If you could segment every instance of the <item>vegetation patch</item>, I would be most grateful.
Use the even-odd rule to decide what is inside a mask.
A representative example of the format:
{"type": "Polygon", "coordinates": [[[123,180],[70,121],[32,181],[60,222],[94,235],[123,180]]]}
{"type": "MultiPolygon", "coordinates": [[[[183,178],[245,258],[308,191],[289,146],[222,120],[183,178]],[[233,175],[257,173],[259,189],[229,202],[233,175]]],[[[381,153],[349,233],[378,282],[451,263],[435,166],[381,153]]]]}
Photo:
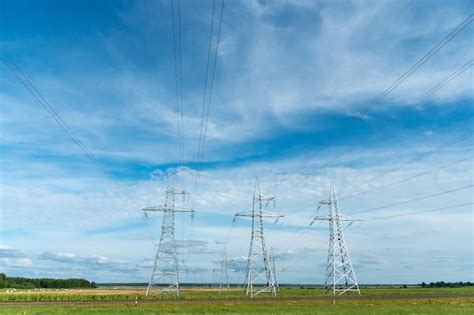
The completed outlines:
{"type": "Polygon", "coordinates": [[[40,278],[9,277],[4,274],[5,273],[0,273],[0,288],[25,289],[37,289],[41,288],[46,289],[52,288],[56,289],[73,288],[96,288],[97,286],[95,282],[91,282],[87,280],[83,279],[77,279],[73,278],[69,279],[62,279],[40,278]]]}

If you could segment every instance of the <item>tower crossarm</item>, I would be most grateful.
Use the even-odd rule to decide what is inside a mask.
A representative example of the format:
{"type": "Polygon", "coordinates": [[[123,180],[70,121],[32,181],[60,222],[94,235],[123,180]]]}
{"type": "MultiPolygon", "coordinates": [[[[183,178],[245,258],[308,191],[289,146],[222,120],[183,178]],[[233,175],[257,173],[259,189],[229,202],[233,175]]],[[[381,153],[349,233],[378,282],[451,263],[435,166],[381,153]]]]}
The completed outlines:
{"type": "Polygon", "coordinates": [[[170,188],[172,189],[168,189],[167,188],[166,193],[170,193],[176,195],[186,195],[186,197],[190,193],[184,190],[174,189],[170,188]]]}
{"type": "Polygon", "coordinates": [[[142,211],[149,212],[162,212],[174,210],[172,208],[164,206],[150,206],[142,209],[142,211]]]}
{"type": "MultiPolygon", "coordinates": [[[[276,218],[280,218],[285,216],[275,213],[266,211],[262,211],[261,217],[276,218]]],[[[251,217],[255,215],[250,211],[251,212],[238,212],[233,216],[246,217],[251,217]]],[[[256,213],[255,216],[260,216],[260,213],[256,213]]]]}
{"type": "MultiPolygon", "coordinates": [[[[337,217],[325,216],[317,216],[313,218],[309,225],[313,225],[315,221],[329,221],[337,219],[335,218],[337,217]]],[[[340,221],[352,221],[350,222],[358,221],[362,221],[364,220],[358,219],[354,219],[347,216],[342,215],[338,215],[337,218],[340,221]]]]}
{"type": "Polygon", "coordinates": [[[257,199],[264,201],[274,201],[276,197],[268,195],[264,195],[260,194],[260,195],[254,197],[257,199]]]}
{"type": "Polygon", "coordinates": [[[183,212],[194,213],[194,210],[189,208],[181,207],[175,207],[174,212],[183,212]]]}
{"type": "Polygon", "coordinates": [[[165,212],[169,211],[176,212],[194,212],[194,210],[192,209],[181,207],[176,207],[158,206],[151,206],[149,207],[143,208],[142,211],[151,212],[165,212]]]}
{"type": "Polygon", "coordinates": [[[191,219],[194,220],[194,215],[195,211],[192,209],[190,209],[182,207],[176,207],[158,206],[150,206],[152,207],[148,207],[141,209],[144,213],[145,218],[148,218],[148,212],[158,212],[171,213],[169,212],[178,213],[178,212],[185,213],[191,213],[191,219]]]}
{"type": "Polygon", "coordinates": [[[243,217],[252,217],[253,215],[252,211],[248,211],[250,212],[238,212],[233,216],[236,217],[238,216],[243,217]]]}
{"type": "Polygon", "coordinates": [[[235,222],[238,216],[239,217],[259,217],[261,216],[263,218],[272,218],[276,219],[275,223],[281,218],[285,216],[275,213],[263,210],[261,212],[255,213],[251,211],[245,212],[237,212],[234,216],[233,222],[235,222]]]}
{"type": "Polygon", "coordinates": [[[276,213],[263,210],[262,213],[262,217],[273,218],[281,218],[285,216],[283,215],[281,215],[276,213]]]}

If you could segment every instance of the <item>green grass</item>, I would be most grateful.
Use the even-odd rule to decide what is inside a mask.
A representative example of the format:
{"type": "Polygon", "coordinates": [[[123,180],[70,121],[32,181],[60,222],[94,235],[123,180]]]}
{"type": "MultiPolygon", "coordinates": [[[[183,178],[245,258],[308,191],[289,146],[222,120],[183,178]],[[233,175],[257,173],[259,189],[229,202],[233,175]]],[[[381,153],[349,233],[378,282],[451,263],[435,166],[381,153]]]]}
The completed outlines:
{"type": "MultiPolygon", "coordinates": [[[[175,295],[167,294],[152,295],[146,298],[144,294],[120,294],[120,290],[117,290],[117,294],[100,295],[101,290],[97,290],[97,294],[89,294],[73,293],[63,294],[69,291],[48,291],[41,293],[33,291],[26,293],[19,291],[11,293],[0,292],[0,301],[73,301],[96,300],[134,300],[138,298],[138,300],[146,300],[173,299],[177,298],[175,295]]],[[[362,296],[384,296],[432,294],[474,294],[474,287],[461,287],[457,288],[369,288],[361,290],[362,296]]],[[[212,298],[232,298],[244,296],[241,290],[237,291],[235,290],[229,293],[221,293],[205,291],[183,291],[179,299],[212,298]]],[[[278,297],[309,296],[327,296],[324,289],[312,289],[282,288],[278,293],[278,297]]],[[[268,297],[268,294],[263,294],[256,297],[268,297]]]]}
{"type": "Polygon", "coordinates": [[[470,314],[474,314],[474,298],[445,298],[439,299],[384,300],[350,301],[338,301],[335,305],[328,301],[280,302],[265,302],[261,301],[233,303],[222,302],[212,303],[199,303],[191,302],[176,304],[138,305],[104,305],[38,306],[9,306],[0,308],[0,314],[130,314],[222,314],[226,313],[237,314],[352,314],[378,314],[382,315],[403,314],[470,314]]]}
{"type": "MultiPolygon", "coordinates": [[[[329,300],[297,301],[264,301],[260,300],[237,302],[217,301],[213,303],[188,301],[183,303],[165,302],[149,305],[139,303],[136,307],[133,302],[136,298],[137,294],[120,294],[120,288],[116,293],[109,295],[101,295],[101,290],[97,289],[97,294],[81,294],[81,291],[48,291],[41,293],[19,291],[12,293],[0,292],[0,300],[5,301],[70,301],[93,300],[130,300],[130,304],[110,305],[24,305],[10,306],[0,305],[0,314],[146,314],[222,314],[226,313],[237,314],[359,314],[441,314],[474,314],[474,297],[463,298],[462,295],[474,294],[474,287],[454,288],[370,288],[362,290],[363,300],[336,300],[335,304],[329,300]],[[419,295],[447,295],[443,298],[420,298],[419,295]],[[409,295],[414,297],[409,299],[395,298],[401,295],[409,295]],[[378,300],[379,296],[391,296],[391,300],[378,300]],[[458,295],[458,297],[448,297],[448,295],[458,295]]],[[[222,293],[203,291],[184,291],[180,298],[184,300],[194,298],[220,298],[243,297],[242,291],[235,291],[228,293],[222,293]]],[[[280,290],[278,296],[284,297],[301,296],[326,296],[324,289],[302,289],[290,288],[280,290]]],[[[147,299],[157,300],[173,298],[173,295],[154,295],[147,297],[141,294],[138,300],[147,299]]],[[[267,294],[260,297],[268,297],[267,294]]]]}

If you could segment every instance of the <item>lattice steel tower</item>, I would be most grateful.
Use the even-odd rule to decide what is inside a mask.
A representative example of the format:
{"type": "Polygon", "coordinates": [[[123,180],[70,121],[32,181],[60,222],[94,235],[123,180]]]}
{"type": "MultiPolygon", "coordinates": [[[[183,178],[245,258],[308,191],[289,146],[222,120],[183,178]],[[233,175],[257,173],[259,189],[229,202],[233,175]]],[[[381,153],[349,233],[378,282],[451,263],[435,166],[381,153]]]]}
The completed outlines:
{"type": "Polygon", "coordinates": [[[227,252],[225,248],[224,249],[221,261],[220,268],[216,268],[212,270],[213,274],[213,285],[218,286],[218,292],[220,293],[226,291],[224,292],[228,292],[230,291],[230,287],[228,273],[228,265],[227,252]]]}
{"type": "Polygon", "coordinates": [[[325,286],[327,290],[335,295],[340,295],[349,291],[356,291],[360,296],[360,291],[344,238],[343,236],[342,221],[358,221],[342,215],[340,214],[337,196],[333,186],[331,183],[330,190],[330,195],[328,200],[320,201],[318,209],[323,205],[328,205],[329,209],[329,216],[326,217],[316,216],[310,224],[311,226],[315,220],[327,220],[329,223],[329,230],[330,236],[326,274],[325,286]]]}
{"type": "Polygon", "coordinates": [[[178,207],[176,204],[176,196],[181,196],[184,204],[188,193],[182,190],[175,190],[171,184],[166,190],[165,204],[161,206],[143,208],[146,218],[148,212],[163,212],[162,221],[161,234],[157,250],[154,261],[154,265],[149,284],[145,295],[149,295],[154,286],[161,292],[176,293],[179,297],[179,280],[178,261],[175,240],[175,213],[180,212],[188,212],[194,215],[194,210],[188,209],[184,207],[178,207]]]}
{"type": "Polygon", "coordinates": [[[258,179],[255,184],[253,199],[252,211],[248,212],[239,212],[235,214],[234,221],[239,217],[251,217],[252,221],[252,230],[247,265],[247,269],[245,281],[245,294],[250,295],[252,299],[253,296],[265,292],[276,295],[276,287],[274,271],[267,251],[264,234],[264,227],[263,218],[276,218],[275,224],[283,216],[266,210],[269,205],[275,206],[275,198],[272,196],[265,196],[261,194],[258,179]],[[254,285],[264,280],[264,284],[262,288],[255,289],[254,285]]]}
{"type": "Polygon", "coordinates": [[[273,253],[273,248],[271,248],[270,260],[270,264],[273,272],[272,273],[273,277],[273,281],[275,285],[277,291],[279,291],[279,286],[276,275],[275,258],[274,251],[273,253]]]}

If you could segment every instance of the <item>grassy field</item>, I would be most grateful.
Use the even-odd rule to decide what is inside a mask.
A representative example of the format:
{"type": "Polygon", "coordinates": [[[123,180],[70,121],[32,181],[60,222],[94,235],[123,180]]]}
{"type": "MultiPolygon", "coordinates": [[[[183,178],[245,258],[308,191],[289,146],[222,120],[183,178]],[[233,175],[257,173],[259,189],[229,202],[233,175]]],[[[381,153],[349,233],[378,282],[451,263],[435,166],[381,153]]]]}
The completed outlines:
{"type": "MultiPolygon", "coordinates": [[[[405,314],[474,314],[474,297],[416,298],[420,295],[459,295],[474,294],[474,288],[451,288],[429,289],[416,288],[402,289],[371,289],[362,290],[363,296],[370,298],[362,300],[337,300],[334,305],[332,301],[275,301],[223,302],[194,302],[172,303],[166,302],[150,305],[143,304],[103,305],[30,305],[0,306],[0,314],[174,314],[221,314],[225,313],[240,314],[260,313],[265,314],[405,314]],[[402,295],[413,295],[411,299],[400,299],[380,300],[376,297],[385,296],[397,297],[402,295]]],[[[48,300],[109,300],[126,299],[135,300],[139,292],[139,299],[143,299],[143,288],[138,289],[128,288],[126,289],[104,289],[90,290],[74,290],[33,292],[19,291],[12,293],[1,292],[0,297],[3,301],[48,300]]],[[[180,299],[219,297],[242,297],[242,291],[235,291],[226,294],[207,291],[195,291],[185,290],[180,299]]],[[[279,296],[325,296],[324,291],[320,289],[281,289],[279,296]]],[[[154,295],[148,299],[171,298],[167,295],[154,295]]]]}
{"type": "MultiPolygon", "coordinates": [[[[169,294],[155,294],[145,297],[145,288],[121,287],[117,288],[82,289],[66,290],[17,290],[13,292],[8,292],[5,290],[0,291],[0,301],[71,301],[94,300],[149,300],[172,299],[178,299],[175,295],[169,294]]],[[[435,295],[444,294],[474,294],[474,287],[461,287],[457,288],[371,288],[361,289],[362,296],[369,296],[373,297],[382,296],[411,295],[424,295],[431,294],[435,295]]],[[[242,289],[232,289],[231,292],[225,292],[219,293],[214,290],[204,289],[182,289],[179,299],[213,298],[239,298],[244,297],[242,289]]],[[[312,289],[282,288],[278,293],[278,297],[311,296],[327,296],[325,289],[312,289]]],[[[257,298],[264,298],[270,296],[267,294],[257,295],[257,298]]]]}
{"type": "Polygon", "coordinates": [[[450,298],[451,299],[422,300],[358,301],[349,301],[337,302],[335,305],[327,301],[282,302],[274,303],[270,302],[210,303],[197,304],[192,302],[179,304],[137,305],[95,305],[91,306],[85,305],[63,306],[1,306],[0,314],[120,314],[221,314],[225,313],[240,314],[253,314],[257,313],[264,314],[382,314],[470,314],[474,314],[474,299],[450,298]]]}

